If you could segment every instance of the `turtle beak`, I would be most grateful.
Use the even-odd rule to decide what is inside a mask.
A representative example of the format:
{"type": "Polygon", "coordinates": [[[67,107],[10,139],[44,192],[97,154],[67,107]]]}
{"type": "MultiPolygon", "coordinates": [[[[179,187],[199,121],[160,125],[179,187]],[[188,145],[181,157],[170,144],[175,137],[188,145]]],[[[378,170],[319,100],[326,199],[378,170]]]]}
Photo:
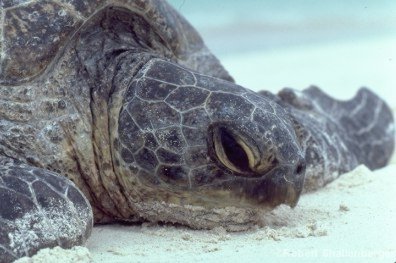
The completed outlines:
{"type": "Polygon", "coordinates": [[[287,189],[287,194],[285,199],[284,202],[286,204],[293,208],[297,205],[301,192],[301,190],[300,189],[295,187],[295,185],[289,185],[287,189]]]}
{"type": "MultiPolygon", "coordinates": [[[[275,168],[261,177],[255,178],[246,178],[242,177],[234,178],[236,180],[231,180],[222,182],[222,188],[231,193],[231,196],[235,197],[234,202],[240,205],[247,205],[259,208],[273,208],[281,204],[286,204],[293,208],[297,205],[303,186],[305,174],[305,168],[301,166],[294,167],[290,165],[281,165],[275,168]],[[240,200],[244,200],[242,204],[240,200]]],[[[231,198],[226,201],[231,203],[231,198]]]]}
{"type": "Polygon", "coordinates": [[[300,196],[303,189],[303,185],[304,185],[306,165],[305,160],[300,160],[300,162],[294,167],[291,168],[293,169],[288,169],[288,172],[283,176],[284,182],[286,185],[286,191],[284,203],[288,205],[293,208],[297,205],[300,196]]]}
{"type": "Polygon", "coordinates": [[[305,174],[305,161],[299,161],[298,165],[292,166],[290,164],[280,165],[272,171],[256,181],[251,187],[247,187],[246,193],[250,198],[250,200],[256,200],[257,205],[265,207],[275,207],[281,204],[286,204],[293,208],[297,205],[300,196],[303,189],[303,186],[305,174]]]}

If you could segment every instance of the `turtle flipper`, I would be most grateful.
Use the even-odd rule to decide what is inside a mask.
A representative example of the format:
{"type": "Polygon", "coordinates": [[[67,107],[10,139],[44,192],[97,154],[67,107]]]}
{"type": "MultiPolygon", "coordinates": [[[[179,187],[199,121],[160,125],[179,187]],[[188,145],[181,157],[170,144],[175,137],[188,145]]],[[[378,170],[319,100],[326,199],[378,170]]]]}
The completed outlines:
{"type": "Polygon", "coordinates": [[[0,262],[11,262],[20,257],[33,255],[41,248],[60,246],[66,248],[83,244],[91,233],[93,216],[89,203],[79,190],[66,178],[50,171],[30,166],[9,158],[0,157],[0,262]]]}
{"type": "Polygon", "coordinates": [[[364,164],[371,169],[377,169],[386,165],[389,161],[394,150],[395,140],[395,129],[392,111],[385,101],[367,88],[361,88],[352,99],[345,101],[335,100],[316,87],[312,87],[303,91],[304,94],[326,113],[332,117],[335,122],[346,131],[350,140],[350,150],[357,156],[358,162],[364,164]]]}
{"type": "Polygon", "coordinates": [[[316,87],[311,87],[301,92],[286,88],[278,93],[279,103],[288,109],[295,126],[296,133],[305,152],[307,167],[304,186],[306,190],[316,189],[333,180],[343,173],[350,171],[358,165],[363,164],[372,169],[377,169],[386,165],[390,159],[395,147],[395,131],[393,115],[391,110],[382,99],[366,88],[360,89],[354,98],[344,101],[334,99],[316,87]]]}

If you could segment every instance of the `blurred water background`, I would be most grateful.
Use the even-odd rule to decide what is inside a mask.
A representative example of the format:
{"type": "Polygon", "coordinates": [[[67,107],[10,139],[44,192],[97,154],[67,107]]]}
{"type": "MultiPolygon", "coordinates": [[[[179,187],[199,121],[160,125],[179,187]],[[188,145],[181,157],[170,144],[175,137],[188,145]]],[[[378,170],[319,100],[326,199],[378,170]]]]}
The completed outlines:
{"type": "Polygon", "coordinates": [[[363,38],[369,38],[390,35],[396,36],[396,0],[326,0],[322,1],[312,0],[275,0],[271,1],[261,0],[170,0],[171,4],[188,19],[202,35],[208,45],[214,53],[220,56],[227,54],[266,49],[267,50],[284,46],[306,45],[327,42],[351,40],[357,41],[363,38]]]}
{"type": "Polygon", "coordinates": [[[252,89],[268,89],[274,91],[286,86],[290,86],[301,89],[313,84],[317,84],[333,95],[343,98],[351,97],[360,86],[370,86],[396,107],[396,0],[334,0],[330,1],[300,0],[229,0],[225,1],[215,0],[170,0],[169,2],[198,30],[208,46],[219,58],[239,83],[252,89]]]}

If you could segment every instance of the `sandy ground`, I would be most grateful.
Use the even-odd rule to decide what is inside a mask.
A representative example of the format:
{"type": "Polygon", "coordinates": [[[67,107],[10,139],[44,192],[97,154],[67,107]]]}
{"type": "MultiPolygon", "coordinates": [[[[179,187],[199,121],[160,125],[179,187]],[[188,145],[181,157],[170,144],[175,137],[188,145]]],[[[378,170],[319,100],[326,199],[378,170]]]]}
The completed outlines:
{"type": "MultiPolygon", "coordinates": [[[[390,165],[373,173],[362,165],[319,191],[302,196],[297,207],[293,210],[283,205],[265,216],[266,225],[243,233],[227,233],[221,228],[208,231],[198,231],[182,227],[144,224],[131,226],[119,225],[96,226],[85,248],[77,247],[72,250],[52,249],[43,250],[33,259],[24,259],[19,262],[189,262],[271,262],[333,262],[340,260],[347,262],[396,262],[396,210],[394,194],[396,190],[396,157],[390,165]]],[[[351,42],[257,53],[221,58],[226,66],[239,83],[253,89],[268,89],[274,91],[284,86],[303,88],[311,84],[317,84],[336,97],[345,99],[351,97],[358,87],[362,85],[371,86],[396,109],[395,77],[394,77],[396,58],[395,53],[396,39],[375,39],[359,43],[351,42]]]]}
{"type": "Polygon", "coordinates": [[[303,196],[297,208],[293,210],[283,205],[268,215],[268,226],[243,233],[226,233],[222,228],[209,231],[195,231],[180,227],[162,226],[109,226],[97,228],[87,245],[95,262],[238,262],[243,258],[248,262],[274,262],[293,262],[297,259],[308,261],[334,262],[336,258],[348,262],[394,262],[396,258],[396,229],[394,221],[396,214],[394,194],[396,187],[396,165],[392,165],[384,169],[373,173],[362,166],[320,191],[303,196]]]}

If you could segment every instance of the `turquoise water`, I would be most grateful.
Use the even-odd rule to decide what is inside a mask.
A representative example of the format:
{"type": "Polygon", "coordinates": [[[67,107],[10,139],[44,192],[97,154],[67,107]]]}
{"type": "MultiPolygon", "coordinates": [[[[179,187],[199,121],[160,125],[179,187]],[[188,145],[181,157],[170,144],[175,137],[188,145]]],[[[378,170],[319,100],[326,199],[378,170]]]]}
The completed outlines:
{"type": "Polygon", "coordinates": [[[248,51],[278,48],[282,46],[293,46],[376,37],[386,35],[396,35],[396,0],[390,0],[375,1],[351,0],[316,1],[312,0],[280,0],[276,1],[254,0],[230,0],[226,1],[196,0],[170,0],[169,2],[180,12],[196,27],[215,54],[224,55],[248,51]]]}

